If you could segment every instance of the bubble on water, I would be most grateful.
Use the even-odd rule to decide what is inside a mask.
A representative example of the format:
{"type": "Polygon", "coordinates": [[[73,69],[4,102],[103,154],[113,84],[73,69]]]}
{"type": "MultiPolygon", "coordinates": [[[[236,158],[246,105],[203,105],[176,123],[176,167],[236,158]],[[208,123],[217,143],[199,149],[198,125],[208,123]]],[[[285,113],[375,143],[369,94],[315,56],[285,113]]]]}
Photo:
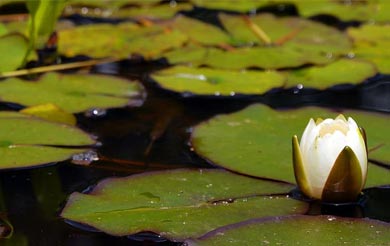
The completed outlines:
{"type": "Polygon", "coordinates": [[[355,53],[351,52],[350,51],[347,55],[348,58],[354,58],[355,57],[355,53]]]}
{"type": "Polygon", "coordinates": [[[222,94],[218,91],[217,91],[213,94],[216,96],[220,96],[222,94]]]}
{"type": "Polygon", "coordinates": [[[81,7],[81,14],[85,15],[88,14],[89,10],[87,7],[83,7],[82,9],[81,7]]]}
{"type": "Polygon", "coordinates": [[[237,94],[233,91],[231,91],[230,94],[230,96],[235,96],[237,94]]]}
{"type": "Polygon", "coordinates": [[[175,8],[177,6],[177,2],[175,0],[171,0],[169,3],[170,7],[175,8]]]}
{"type": "Polygon", "coordinates": [[[72,158],[71,162],[78,165],[88,165],[95,161],[99,160],[98,155],[95,151],[91,150],[88,151],[83,153],[77,154],[72,156],[72,158]]]}
{"type": "Polygon", "coordinates": [[[89,110],[85,112],[85,116],[88,117],[102,117],[106,115],[107,114],[107,110],[105,109],[98,108],[94,108],[94,109],[89,110]]]}

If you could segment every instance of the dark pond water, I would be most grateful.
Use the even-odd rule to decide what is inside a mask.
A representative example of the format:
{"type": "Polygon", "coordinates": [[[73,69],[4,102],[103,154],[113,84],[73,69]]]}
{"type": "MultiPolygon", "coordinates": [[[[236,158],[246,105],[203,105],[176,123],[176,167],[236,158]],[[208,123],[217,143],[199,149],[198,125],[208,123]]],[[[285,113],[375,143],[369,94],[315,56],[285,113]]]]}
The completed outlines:
{"type": "MultiPolygon", "coordinates": [[[[390,76],[379,75],[358,86],[339,86],[323,91],[304,89],[275,90],[261,96],[205,97],[184,96],[163,90],[147,77],[149,72],[167,65],[162,61],[146,62],[139,58],[95,67],[92,72],[96,73],[115,74],[126,78],[141,80],[147,90],[148,96],[142,107],[115,109],[109,110],[101,116],[92,116],[78,115],[79,127],[97,136],[102,145],[97,151],[101,159],[90,166],[75,165],[67,161],[39,168],[0,172],[0,206],[1,216],[8,219],[14,227],[15,233],[12,240],[8,240],[5,245],[22,245],[23,240],[33,246],[60,245],[65,246],[112,245],[177,245],[169,241],[159,242],[160,238],[150,235],[141,235],[137,237],[114,237],[70,225],[58,216],[69,194],[75,191],[83,191],[92,186],[105,177],[124,176],[147,171],[185,167],[213,167],[192,152],[188,143],[192,126],[217,114],[233,112],[241,109],[253,103],[262,103],[278,109],[285,109],[313,105],[323,106],[335,109],[352,108],[390,113],[390,76]]],[[[360,205],[333,206],[313,204],[309,214],[332,214],[357,217],[366,216],[390,222],[390,213],[388,209],[390,202],[390,188],[376,188],[365,191],[365,196],[360,205]]],[[[200,11],[195,16],[204,19],[212,19],[213,14],[200,11]]],[[[15,110],[16,106],[2,103],[0,110],[15,110]]],[[[349,23],[342,23],[341,27],[349,23]]]]}

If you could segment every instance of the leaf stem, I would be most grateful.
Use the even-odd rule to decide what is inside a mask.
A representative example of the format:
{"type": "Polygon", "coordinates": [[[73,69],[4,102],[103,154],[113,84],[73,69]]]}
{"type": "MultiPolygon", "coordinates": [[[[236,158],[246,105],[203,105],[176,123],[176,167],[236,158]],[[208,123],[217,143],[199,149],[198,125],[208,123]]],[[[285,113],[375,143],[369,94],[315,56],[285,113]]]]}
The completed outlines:
{"type": "Polygon", "coordinates": [[[256,37],[267,45],[273,44],[270,38],[260,26],[255,23],[247,16],[243,16],[242,15],[243,19],[250,29],[256,36],[256,37]]]}

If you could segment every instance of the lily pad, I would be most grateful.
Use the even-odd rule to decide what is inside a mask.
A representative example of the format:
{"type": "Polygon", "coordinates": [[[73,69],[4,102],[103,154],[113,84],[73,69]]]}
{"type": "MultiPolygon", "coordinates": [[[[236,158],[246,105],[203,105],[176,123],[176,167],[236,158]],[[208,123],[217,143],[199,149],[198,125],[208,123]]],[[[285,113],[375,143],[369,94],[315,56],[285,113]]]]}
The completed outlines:
{"type": "Polygon", "coordinates": [[[61,161],[67,159],[73,155],[84,152],[92,145],[96,143],[89,135],[77,128],[67,125],[55,123],[24,114],[13,112],[2,111],[0,114],[0,127],[2,130],[0,133],[0,169],[17,168],[36,166],[48,163],[61,161]]]}
{"type": "Polygon", "coordinates": [[[26,38],[19,34],[7,34],[0,37],[0,54],[2,54],[0,60],[0,73],[2,72],[15,71],[18,67],[22,65],[23,59],[28,47],[28,43],[26,38]]]}
{"type": "Polygon", "coordinates": [[[386,0],[353,1],[345,2],[341,1],[325,0],[318,1],[294,0],[289,0],[297,6],[300,15],[307,17],[324,14],[329,15],[335,16],[340,19],[344,21],[388,21],[390,20],[388,13],[390,9],[390,3],[386,0]]]}
{"type": "MultiPolygon", "coordinates": [[[[258,177],[262,177],[294,183],[294,178],[292,160],[291,139],[294,134],[301,135],[310,118],[334,118],[337,114],[321,108],[306,108],[294,110],[278,111],[273,110],[263,105],[252,105],[245,109],[235,113],[217,116],[206,122],[195,127],[192,136],[191,142],[197,153],[215,164],[240,173],[258,177]]],[[[355,111],[343,111],[344,115],[353,117],[360,126],[364,127],[367,133],[369,154],[369,158],[384,163],[390,164],[389,145],[390,133],[388,129],[389,116],[355,111]]],[[[390,171],[371,164],[369,173],[366,187],[371,186],[390,184],[390,171]]]]}
{"type": "Polygon", "coordinates": [[[304,48],[288,48],[283,46],[259,47],[248,48],[248,47],[232,49],[233,50],[222,50],[217,48],[189,46],[182,49],[173,50],[163,54],[171,64],[188,63],[195,65],[205,65],[216,68],[229,69],[242,69],[254,67],[268,69],[291,68],[298,67],[307,64],[326,64],[334,61],[334,58],[325,54],[307,52],[304,48]]]}
{"type": "Polygon", "coordinates": [[[235,95],[236,93],[243,94],[262,94],[273,88],[282,86],[285,80],[284,76],[277,72],[271,71],[230,71],[205,68],[198,68],[179,66],[174,67],[159,71],[151,76],[152,78],[158,82],[163,88],[182,93],[189,92],[196,94],[209,95],[235,95]]]}
{"type": "Polygon", "coordinates": [[[327,245],[331,242],[332,245],[359,245],[364,246],[387,245],[390,240],[390,224],[370,219],[361,219],[345,218],[330,216],[312,216],[298,215],[296,216],[272,217],[268,218],[251,220],[223,227],[206,234],[198,239],[185,241],[185,245],[193,246],[232,245],[291,245],[292,242],[297,245],[327,245]]]}
{"type": "Polygon", "coordinates": [[[257,0],[239,0],[241,1],[233,0],[214,1],[202,0],[192,0],[191,2],[200,7],[222,10],[227,10],[241,12],[246,12],[257,9],[258,8],[264,5],[266,5],[271,1],[257,0]]]}
{"type": "Polygon", "coordinates": [[[137,83],[128,81],[127,80],[104,75],[85,75],[79,74],[65,75],[54,73],[47,73],[36,82],[23,80],[16,78],[11,78],[0,82],[0,98],[4,101],[16,103],[26,106],[32,106],[42,104],[52,103],[69,112],[81,112],[96,108],[104,108],[121,107],[134,104],[139,105],[142,101],[143,90],[142,86],[137,83]]]}
{"type": "Polygon", "coordinates": [[[82,55],[80,54],[96,57],[109,57],[126,58],[133,54],[143,55],[147,58],[154,57],[167,50],[179,47],[188,39],[186,35],[177,30],[173,30],[163,26],[155,25],[144,27],[131,23],[124,23],[116,25],[104,24],[88,25],[62,30],[58,32],[59,38],[58,49],[60,53],[69,56],[82,55]]]}
{"type": "Polygon", "coordinates": [[[293,49],[299,48],[310,53],[332,54],[334,56],[345,54],[350,50],[351,43],[347,36],[343,33],[334,28],[327,26],[323,24],[297,17],[276,17],[270,14],[261,14],[248,17],[244,16],[234,16],[220,13],[219,18],[226,29],[233,37],[236,44],[265,44],[258,36],[258,32],[255,28],[261,29],[269,38],[271,43],[293,49]]]}
{"type": "Polygon", "coordinates": [[[379,72],[384,73],[390,73],[390,52],[388,48],[390,44],[390,25],[373,25],[367,24],[356,28],[349,28],[348,31],[349,36],[354,40],[354,46],[353,51],[356,57],[359,58],[365,59],[374,63],[378,68],[379,72]]]}
{"type": "Polygon", "coordinates": [[[145,231],[152,231],[174,241],[181,241],[190,237],[197,237],[209,231],[225,225],[251,218],[273,215],[303,213],[307,208],[307,204],[294,200],[282,195],[271,197],[267,195],[287,192],[293,187],[286,184],[254,179],[238,175],[223,170],[209,169],[179,169],[179,170],[155,172],[143,174],[122,178],[112,178],[101,181],[90,194],[72,193],[67,203],[61,214],[63,218],[82,223],[113,235],[122,236],[145,231]]]}
{"type": "Polygon", "coordinates": [[[376,67],[371,63],[362,60],[352,59],[341,59],[337,61],[322,67],[318,66],[293,70],[287,72],[287,87],[291,87],[299,85],[303,85],[304,87],[308,87],[320,89],[324,89],[338,84],[346,84],[344,83],[355,84],[360,83],[369,78],[373,76],[377,73],[376,67]]]}

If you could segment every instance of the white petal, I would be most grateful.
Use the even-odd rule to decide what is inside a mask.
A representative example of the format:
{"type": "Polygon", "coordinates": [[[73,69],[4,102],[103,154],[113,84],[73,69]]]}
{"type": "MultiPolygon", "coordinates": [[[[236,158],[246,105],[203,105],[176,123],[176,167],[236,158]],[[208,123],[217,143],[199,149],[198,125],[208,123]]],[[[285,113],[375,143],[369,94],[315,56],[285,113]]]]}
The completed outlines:
{"type": "Polygon", "coordinates": [[[302,135],[300,143],[300,147],[302,154],[305,152],[307,152],[308,147],[311,146],[315,139],[318,133],[318,129],[316,129],[317,126],[314,120],[311,118],[308,123],[302,135]]]}
{"type": "Polygon", "coordinates": [[[311,195],[315,198],[321,199],[322,192],[323,188],[336,159],[342,150],[345,146],[346,142],[346,138],[344,134],[339,131],[337,131],[332,134],[327,134],[322,137],[317,137],[315,142],[308,148],[308,152],[305,154],[303,154],[304,163],[309,166],[306,168],[308,175],[308,179],[312,187],[313,194],[311,195]]]}

